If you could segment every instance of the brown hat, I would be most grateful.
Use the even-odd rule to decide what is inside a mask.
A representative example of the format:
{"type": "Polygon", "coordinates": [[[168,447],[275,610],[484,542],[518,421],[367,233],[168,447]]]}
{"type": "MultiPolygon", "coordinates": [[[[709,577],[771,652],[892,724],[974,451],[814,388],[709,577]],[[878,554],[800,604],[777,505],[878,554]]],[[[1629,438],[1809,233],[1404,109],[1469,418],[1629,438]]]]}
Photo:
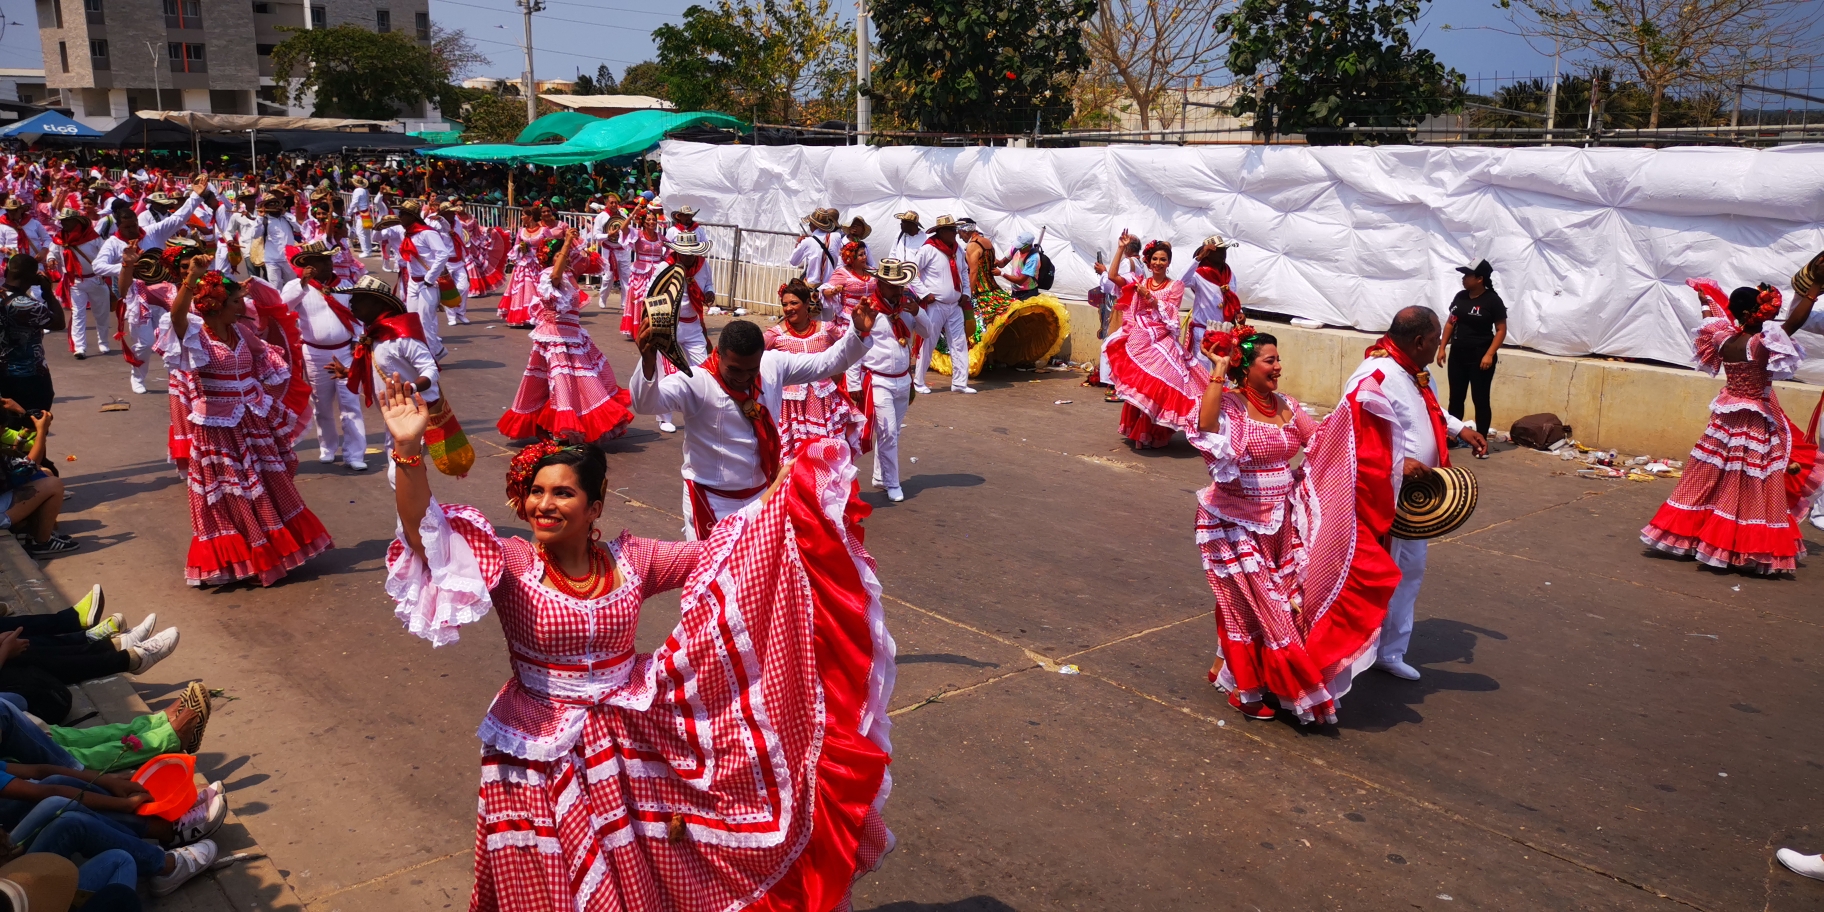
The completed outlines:
{"type": "Polygon", "coordinates": [[[817,230],[828,231],[835,231],[839,224],[839,215],[838,210],[831,208],[817,208],[805,220],[810,227],[817,230]]]}
{"type": "Polygon", "coordinates": [[[401,225],[402,223],[397,215],[389,214],[378,219],[375,223],[374,228],[382,230],[401,225]]]}
{"type": "Polygon", "coordinates": [[[354,285],[332,289],[333,293],[350,295],[351,299],[357,297],[369,297],[377,300],[387,307],[401,313],[405,312],[406,308],[395,293],[391,285],[377,276],[369,274],[361,277],[354,285]]]}
{"type": "Polygon", "coordinates": [[[871,233],[871,227],[862,217],[856,216],[844,231],[845,235],[851,240],[859,242],[866,239],[871,233]]]}
{"type": "Polygon", "coordinates": [[[903,212],[894,214],[894,218],[901,221],[909,220],[915,223],[920,222],[920,216],[914,211],[908,210],[903,212]]]}
{"type": "Polygon", "coordinates": [[[301,245],[294,245],[287,248],[286,253],[287,260],[295,267],[301,267],[306,261],[315,260],[333,260],[333,252],[325,246],[322,241],[318,240],[301,245]]]}
{"type": "Polygon", "coordinates": [[[46,910],[65,912],[74,900],[77,891],[78,873],[74,863],[60,855],[38,852],[23,855],[0,868],[0,896],[4,896],[16,912],[42,912],[46,910]]]}
{"type": "Polygon", "coordinates": [[[932,226],[933,231],[944,228],[957,228],[956,220],[951,216],[946,214],[937,216],[932,226]]]}
{"type": "Polygon", "coordinates": [[[896,259],[884,259],[879,262],[875,275],[879,282],[902,287],[910,283],[916,275],[916,269],[913,264],[907,261],[896,259]]]}

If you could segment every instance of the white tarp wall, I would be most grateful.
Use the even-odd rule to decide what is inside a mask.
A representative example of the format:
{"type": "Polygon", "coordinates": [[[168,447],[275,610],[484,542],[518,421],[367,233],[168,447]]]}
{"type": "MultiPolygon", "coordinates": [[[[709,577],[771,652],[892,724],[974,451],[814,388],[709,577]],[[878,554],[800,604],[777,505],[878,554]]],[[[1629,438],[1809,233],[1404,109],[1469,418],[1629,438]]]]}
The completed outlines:
{"type": "MultiPolygon", "coordinates": [[[[797,231],[801,218],[823,205],[874,225],[870,246],[881,256],[898,231],[893,212],[916,209],[928,227],[938,214],[973,217],[1002,251],[1021,232],[1047,229],[1045,247],[1057,266],[1057,292],[1078,299],[1096,281],[1091,266],[1098,250],[1111,255],[1120,229],[1175,244],[1174,275],[1189,268],[1188,255],[1203,237],[1217,233],[1243,242],[1229,257],[1244,305],[1333,324],[1380,332],[1403,305],[1427,303],[1442,313],[1461,284],[1455,268],[1487,258],[1510,313],[1508,342],[1552,354],[1628,356],[1693,365],[1692,335],[1701,314],[1686,277],[1713,276],[1727,288],[1766,280],[1789,295],[1790,274],[1824,246],[1824,146],[1792,146],[1762,151],[1719,148],[1617,149],[1232,146],[1195,148],[1115,147],[1062,150],[994,148],[726,146],[667,141],[662,147],[665,208],[694,204],[702,221],[797,231]]],[[[1824,381],[1824,337],[1800,336],[1813,355],[1803,375],[1824,381]]]]}

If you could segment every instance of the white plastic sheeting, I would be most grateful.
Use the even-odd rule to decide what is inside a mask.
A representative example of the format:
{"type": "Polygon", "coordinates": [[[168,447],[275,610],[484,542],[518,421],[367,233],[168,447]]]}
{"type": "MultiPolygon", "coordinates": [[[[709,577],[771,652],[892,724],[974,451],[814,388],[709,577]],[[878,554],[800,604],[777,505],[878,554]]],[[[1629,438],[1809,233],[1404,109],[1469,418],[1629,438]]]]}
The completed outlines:
{"type": "MultiPolygon", "coordinates": [[[[1189,267],[1188,254],[1203,237],[1218,233],[1243,242],[1230,256],[1244,305],[1336,325],[1380,332],[1403,305],[1427,304],[1442,312],[1461,284],[1455,268],[1488,258],[1509,313],[1509,343],[1562,355],[1604,354],[1693,365],[1692,335],[1701,313],[1685,278],[1710,275],[1727,287],[1766,281],[1789,293],[1790,275],[1824,245],[1824,146],[1794,146],[1762,151],[1719,148],[1627,149],[1352,147],[1110,147],[1073,150],[726,146],[665,142],[662,198],[667,208],[694,204],[702,221],[790,231],[814,208],[831,205],[874,226],[869,244],[881,256],[899,229],[891,214],[913,208],[929,227],[937,214],[973,217],[1002,248],[1021,232],[1047,230],[1045,246],[1057,265],[1057,292],[1078,299],[1096,280],[1091,266],[1098,251],[1111,254],[1119,230],[1171,241],[1179,250],[1173,274],[1189,267]]],[[[1802,375],[1824,379],[1824,339],[1803,335],[1813,356],[1802,375]]]]}

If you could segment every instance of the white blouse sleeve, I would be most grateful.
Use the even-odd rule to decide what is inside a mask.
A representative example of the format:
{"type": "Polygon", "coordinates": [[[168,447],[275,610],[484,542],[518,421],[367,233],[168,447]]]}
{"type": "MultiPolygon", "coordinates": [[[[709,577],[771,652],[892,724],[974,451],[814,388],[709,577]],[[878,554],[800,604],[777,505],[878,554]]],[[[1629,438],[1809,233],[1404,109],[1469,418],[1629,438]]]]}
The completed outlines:
{"type": "Polygon", "coordinates": [[[202,335],[202,320],[193,314],[187,321],[186,330],[181,338],[175,333],[170,313],[163,313],[160,318],[154,337],[154,349],[164,360],[168,369],[195,371],[207,366],[211,359],[210,351],[202,335]]]}
{"type": "Polygon", "coordinates": [[[385,590],[396,602],[395,613],[409,632],[440,646],[458,641],[458,627],[484,618],[492,608],[490,590],[500,583],[503,565],[502,548],[488,520],[476,508],[460,505],[445,507],[432,498],[418,529],[424,553],[422,559],[406,545],[401,529],[388,550],[385,590]]]}
{"type": "Polygon", "coordinates": [[[1761,335],[1761,342],[1768,354],[1767,372],[1775,379],[1786,380],[1791,379],[1805,357],[1805,351],[1784,330],[1783,326],[1769,319],[1764,325],[1761,335]]]}
{"type": "Polygon", "coordinates": [[[1228,411],[1225,407],[1219,415],[1218,428],[1214,431],[1203,431],[1197,428],[1187,432],[1187,440],[1203,454],[1212,480],[1219,483],[1231,482],[1239,478],[1240,461],[1235,452],[1231,439],[1231,425],[1228,411]]]}

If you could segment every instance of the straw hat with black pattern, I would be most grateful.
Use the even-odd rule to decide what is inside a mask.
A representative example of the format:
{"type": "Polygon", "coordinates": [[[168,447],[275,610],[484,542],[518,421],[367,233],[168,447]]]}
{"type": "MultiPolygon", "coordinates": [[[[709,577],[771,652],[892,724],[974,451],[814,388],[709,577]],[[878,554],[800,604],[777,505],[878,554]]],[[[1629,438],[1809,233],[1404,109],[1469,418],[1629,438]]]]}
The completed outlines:
{"type": "Polygon", "coordinates": [[[804,220],[812,229],[824,231],[835,231],[839,225],[839,215],[838,210],[831,208],[817,208],[804,220]]]}
{"type": "Polygon", "coordinates": [[[392,285],[377,276],[369,274],[361,276],[354,285],[332,289],[334,294],[348,294],[352,299],[358,297],[370,297],[378,300],[389,309],[397,313],[407,312],[403,302],[398,298],[392,285]]]}
{"type": "Polygon", "coordinates": [[[1391,532],[1398,538],[1418,540],[1440,537],[1457,529],[1472,515],[1476,506],[1478,491],[1475,475],[1464,468],[1453,466],[1433,469],[1418,476],[1403,480],[1391,532]]]}
{"type": "MultiPolygon", "coordinates": [[[[687,376],[692,375],[693,370],[688,357],[677,340],[677,318],[686,295],[690,276],[682,267],[673,264],[664,266],[653,278],[644,301],[644,315],[642,319],[642,331],[648,333],[648,340],[668,361],[687,376]]],[[[686,237],[694,238],[694,233],[686,233],[686,237]]]]}
{"type": "Polygon", "coordinates": [[[308,262],[313,260],[322,261],[333,260],[334,253],[320,240],[316,240],[300,245],[289,245],[286,250],[286,258],[293,266],[301,268],[308,262]]]}
{"type": "Polygon", "coordinates": [[[681,255],[702,256],[710,253],[711,245],[700,237],[696,231],[685,231],[678,234],[674,240],[668,242],[668,248],[681,255]]]}
{"type": "Polygon", "coordinates": [[[911,262],[898,259],[885,259],[880,261],[875,273],[876,278],[879,282],[899,287],[903,287],[909,284],[916,276],[916,269],[911,262]]]}

